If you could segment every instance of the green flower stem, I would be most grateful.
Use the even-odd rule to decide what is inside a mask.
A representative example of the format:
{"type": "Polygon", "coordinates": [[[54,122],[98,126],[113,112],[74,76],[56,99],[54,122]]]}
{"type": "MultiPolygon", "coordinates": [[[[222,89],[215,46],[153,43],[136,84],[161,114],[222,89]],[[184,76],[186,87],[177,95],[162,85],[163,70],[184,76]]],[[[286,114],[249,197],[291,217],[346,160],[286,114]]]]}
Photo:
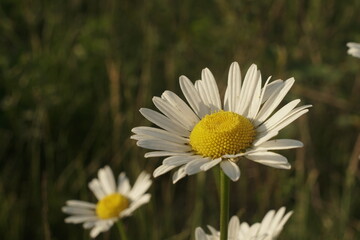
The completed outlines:
{"type": "Polygon", "coordinates": [[[122,220],[120,219],[116,224],[119,232],[120,238],[122,240],[126,240],[128,239],[126,233],[122,220]]]}
{"type": "Polygon", "coordinates": [[[226,175],[222,170],[220,167],[220,240],[227,240],[228,236],[228,229],[229,209],[229,179],[226,175]]]}

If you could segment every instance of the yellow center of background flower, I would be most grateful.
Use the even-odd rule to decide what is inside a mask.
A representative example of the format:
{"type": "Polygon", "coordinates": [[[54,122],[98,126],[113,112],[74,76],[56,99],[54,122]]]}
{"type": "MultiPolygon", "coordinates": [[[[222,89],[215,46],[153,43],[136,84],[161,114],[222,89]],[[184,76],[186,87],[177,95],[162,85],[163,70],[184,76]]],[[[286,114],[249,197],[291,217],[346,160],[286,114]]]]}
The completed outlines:
{"type": "Polygon", "coordinates": [[[252,145],[256,133],[254,127],[248,119],[236,113],[224,111],[221,111],[205,116],[202,120],[195,125],[190,135],[190,144],[192,148],[196,153],[205,157],[217,158],[227,154],[235,154],[246,151],[244,150],[252,145]]]}
{"type": "Polygon", "coordinates": [[[97,216],[101,219],[106,219],[116,217],[118,217],[120,212],[129,207],[129,200],[121,194],[115,193],[105,197],[98,202],[96,206],[96,212],[97,216]]]}

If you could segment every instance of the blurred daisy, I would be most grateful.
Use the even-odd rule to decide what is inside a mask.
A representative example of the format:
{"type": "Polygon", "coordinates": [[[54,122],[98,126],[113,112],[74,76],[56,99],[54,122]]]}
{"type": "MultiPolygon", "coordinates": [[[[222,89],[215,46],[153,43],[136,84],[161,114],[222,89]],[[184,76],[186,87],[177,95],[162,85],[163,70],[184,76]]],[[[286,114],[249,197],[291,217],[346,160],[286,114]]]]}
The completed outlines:
{"type": "Polygon", "coordinates": [[[360,43],[349,42],[348,44],[347,42],[347,45],[349,48],[347,52],[348,52],[348,54],[352,55],[352,56],[360,58],[360,43]]]}
{"type": "MultiPolygon", "coordinates": [[[[285,207],[281,207],[276,213],[274,209],[270,211],[266,214],[261,223],[256,223],[250,226],[248,223],[244,222],[240,224],[240,222],[237,216],[233,216],[230,220],[228,227],[228,240],[275,240],[282,230],[284,225],[288,220],[292,214],[292,210],[285,215],[285,207]]],[[[201,227],[196,228],[195,235],[195,240],[216,240],[220,239],[220,232],[216,230],[212,227],[208,225],[208,229],[210,230],[211,234],[206,234],[201,227]]]]}
{"type": "Polygon", "coordinates": [[[161,97],[154,97],[153,102],[161,113],[145,108],[139,109],[142,115],[160,128],[148,127],[137,127],[131,130],[135,134],[131,138],[137,140],[137,145],[144,148],[156,150],[145,154],[145,157],[156,157],[167,156],[153,174],[156,177],[179,167],[172,177],[174,183],[187,175],[195,174],[201,171],[205,171],[219,164],[227,176],[234,181],[238,180],[240,176],[240,170],[236,163],[241,157],[245,157],[256,162],[276,168],[289,169],[290,165],[285,157],[268,150],[278,150],[302,147],[302,143],[295,140],[287,139],[269,140],[277,135],[279,131],[308,111],[309,105],[298,107],[299,99],[294,100],[284,106],[274,114],[273,113],[292,86],[295,80],[291,78],[285,81],[277,79],[269,84],[269,77],[262,88],[262,76],[254,63],[249,69],[242,84],[240,69],[238,63],[234,62],[230,68],[228,78],[228,85],[225,93],[224,104],[222,105],[218,88],[213,75],[207,68],[202,71],[201,78],[193,84],[185,75],[180,77],[180,86],[188,104],[171,91],[165,91],[161,97]]]}
{"type": "Polygon", "coordinates": [[[86,230],[91,228],[90,237],[95,238],[99,233],[108,231],[113,224],[119,219],[130,215],[138,208],[149,201],[151,196],[149,193],[145,194],[152,182],[150,179],[150,175],[144,172],[139,175],[132,189],[124,172],[122,172],[118,178],[118,184],[116,185],[115,179],[110,167],[106,166],[98,171],[98,178],[93,179],[89,184],[89,187],[99,201],[96,204],[77,200],[70,200],[66,202],[66,206],[62,208],[63,212],[72,215],[64,220],[67,223],[75,223],[73,224],[83,223],[83,226],[86,230]]]}

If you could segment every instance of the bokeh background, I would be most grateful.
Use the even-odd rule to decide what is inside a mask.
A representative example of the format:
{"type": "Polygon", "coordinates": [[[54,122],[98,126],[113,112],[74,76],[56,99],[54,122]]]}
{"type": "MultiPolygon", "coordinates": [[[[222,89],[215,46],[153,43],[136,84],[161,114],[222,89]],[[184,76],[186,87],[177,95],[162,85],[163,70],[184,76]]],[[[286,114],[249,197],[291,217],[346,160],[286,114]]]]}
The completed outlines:
{"type": "MultiPolygon", "coordinates": [[[[67,199],[95,200],[86,185],[96,175],[97,170],[108,163],[116,174],[124,170],[133,182],[142,170],[152,172],[160,163],[162,159],[144,159],[143,155],[146,151],[137,147],[134,141],[129,139],[133,126],[150,125],[138,112],[139,107],[154,108],[151,99],[168,89],[181,95],[177,78],[184,74],[194,81],[200,78],[201,70],[206,67],[211,69],[223,94],[227,80],[227,72],[231,62],[238,61],[244,74],[251,63],[256,63],[265,79],[271,75],[273,79],[295,77],[296,82],[286,101],[301,98],[303,104],[314,104],[310,112],[282,131],[280,137],[300,139],[306,146],[298,150],[283,151],[293,168],[289,171],[273,169],[247,161],[239,162],[242,173],[240,180],[231,184],[231,198],[230,215],[237,214],[242,220],[252,223],[260,220],[268,210],[285,206],[294,213],[279,239],[360,239],[360,205],[358,156],[360,152],[360,60],[346,54],[346,43],[350,41],[360,42],[360,0],[339,1],[333,0],[266,1],[184,0],[125,1],[115,0],[92,1],[80,0],[49,1],[23,0],[1,0],[0,6],[0,239],[34,239],[57,240],[89,239],[89,233],[79,225],[64,224],[65,215],[60,210],[67,199]]],[[[124,221],[130,239],[170,240],[193,239],[195,227],[209,224],[218,229],[218,190],[216,172],[210,172],[189,177],[173,186],[170,173],[157,178],[151,188],[152,201],[138,210],[134,216],[124,221]]],[[[120,239],[114,227],[110,232],[100,235],[97,239],[120,239]]]]}

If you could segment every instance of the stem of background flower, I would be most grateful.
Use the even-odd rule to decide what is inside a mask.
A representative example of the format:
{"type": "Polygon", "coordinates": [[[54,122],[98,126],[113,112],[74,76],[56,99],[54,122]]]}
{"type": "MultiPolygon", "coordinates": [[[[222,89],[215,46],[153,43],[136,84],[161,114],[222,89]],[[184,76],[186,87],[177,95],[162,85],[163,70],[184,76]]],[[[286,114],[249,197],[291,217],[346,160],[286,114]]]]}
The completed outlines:
{"type": "Polygon", "coordinates": [[[120,238],[122,240],[127,240],[127,236],[126,233],[122,220],[120,219],[116,224],[119,232],[120,238]]]}
{"type": "Polygon", "coordinates": [[[229,209],[229,179],[220,167],[220,240],[227,240],[228,230],[229,209]]]}

